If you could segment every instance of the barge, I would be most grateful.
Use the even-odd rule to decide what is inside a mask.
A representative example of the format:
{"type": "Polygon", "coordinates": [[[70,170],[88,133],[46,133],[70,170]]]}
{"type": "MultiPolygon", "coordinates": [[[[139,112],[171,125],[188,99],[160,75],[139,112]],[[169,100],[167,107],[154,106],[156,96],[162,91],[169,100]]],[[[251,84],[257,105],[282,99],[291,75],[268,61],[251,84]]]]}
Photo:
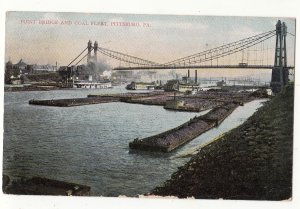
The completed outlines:
{"type": "Polygon", "coordinates": [[[201,116],[195,117],[191,119],[187,122],[175,128],[159,134],[141,139],[135,139],[129,143],[129,148],[139,150],[150,151],[169,152],[192,140],[200,135],[205,132],[218,125],[226,118],[238,107],[239,103],[227,103],[223,105],[214,108],[206,114],[201,116]]]}
{"type": "Polygon", "coordinates": [[[119,101],[119,98],[115,97],[108,96],[104,96],[102,97],[93,97],[81,98],[65,99],[47,100],[35,100],[33,99],[29,101],[29,104],[32,105],[55,106],[60,107],[67,107],[78,106],[94,104],[99,104],[104,103],[115,102],[119,101]]]}

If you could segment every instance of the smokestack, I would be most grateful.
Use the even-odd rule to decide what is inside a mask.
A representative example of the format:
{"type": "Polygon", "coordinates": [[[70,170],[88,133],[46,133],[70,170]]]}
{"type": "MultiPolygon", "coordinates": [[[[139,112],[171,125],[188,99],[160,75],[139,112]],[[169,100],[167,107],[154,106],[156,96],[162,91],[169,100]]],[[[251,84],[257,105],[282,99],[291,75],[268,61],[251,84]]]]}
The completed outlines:
{"type": "Polygon", "coordinates": [[[190,78],[190,70],[188,68],[188,78],[190,78]]]}
{"type": "Polygon", "coordinates": [[[195,82],[197,85],[197,70],[195,70],[195,82]]]}

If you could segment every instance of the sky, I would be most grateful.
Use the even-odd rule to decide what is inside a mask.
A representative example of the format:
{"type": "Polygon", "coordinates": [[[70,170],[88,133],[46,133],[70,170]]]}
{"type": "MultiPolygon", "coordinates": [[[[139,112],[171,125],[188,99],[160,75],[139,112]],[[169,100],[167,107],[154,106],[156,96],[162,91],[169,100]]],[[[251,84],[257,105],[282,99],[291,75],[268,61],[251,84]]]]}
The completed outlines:
{"type": "MultiPolygon", "coordinates": [[[[18,62],[21,58],[30,64],[51,64],[66,65],[84,49],[87,45],[88,40],[94,41],[98,41],[99,46],[159,63],[163,63],[225,44],[275,29],[275,25],[278,19],[285,22],[288,28],[288,32],[295,35],[295,19],[289,18],[267,17],[232,17],[228,16],[224,17],[220,16],[149,15],[78,13],[55,13],[33,12],[6,12],[5,61],[11,60],[14,63],[18,62]],[[132,26],[124,25],[120,25],[120,21],[132,24],[132,26]]],[[[287,38],[288,65],[294,65],[294,45],[295,37],[289,34],[287,38]]],[[[270,48],[266,59],[269,65],[273,63],[274,58],[275,38],[272,38],[265,48],[270,48]]],[[[123,65],[123,63],[117,63],[108,58],[103,55],[98,55],[99,60],[116,65],[123,65]]],[[[219,61],[219,64],[234,62],[233,59],[237,59],[237,63],[241,61],[239,56],[238,58],[232,56],[219,61]]],[[[87,59],[83,59],[83,64],[87,59]]]]}

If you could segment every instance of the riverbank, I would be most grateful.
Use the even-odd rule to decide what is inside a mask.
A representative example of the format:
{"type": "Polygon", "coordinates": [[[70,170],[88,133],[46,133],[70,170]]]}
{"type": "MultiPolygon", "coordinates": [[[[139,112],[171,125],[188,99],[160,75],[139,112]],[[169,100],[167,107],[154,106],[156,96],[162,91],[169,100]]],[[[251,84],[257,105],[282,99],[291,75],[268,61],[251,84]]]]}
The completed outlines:
{"type": "Polygon", "coordinates": [[[9,194],[33,195],[52,195],[75,196],[89,196],[91,188],[88,186],[72,183],[45,178],[38,177],[26,178],[21,178],[10,180],[10,177],[6,175],[3,175],[3,182],[2,189],[4,193],[9,194]]]}
{"type": "Polygon", "coordinates": [[[4,92],[16,92],[37,91],[45,91],[60,90],[64,90],[67,88],[57,87],[59,86],[54,86],[46,85],[48,86],[34,85],[31,85],[27,86],[5,86],[4,88],[4,92]]]}
{"type": "Polygon", "coordinates": [[[293,114],[294,92],[293,86],[287,86],[282,92],[261,108],[242,125],[234,129],[219,139],[204,147],[183,166],[179,168],[165,184],[154,189],[150,194],[162,196],[177,196],[181,198],[191,197],[209,199],[217,199],[221,198],[228,199],[267,200],[284,200],[292,197],[292,164],[293,142],[293,114]]]}

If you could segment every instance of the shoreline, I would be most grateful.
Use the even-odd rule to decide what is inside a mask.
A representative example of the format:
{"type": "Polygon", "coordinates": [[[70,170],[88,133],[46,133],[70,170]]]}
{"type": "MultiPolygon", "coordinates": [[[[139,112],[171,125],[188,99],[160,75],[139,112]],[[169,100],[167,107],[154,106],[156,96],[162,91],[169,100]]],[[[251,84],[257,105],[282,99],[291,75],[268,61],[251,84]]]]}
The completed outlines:
{"type": "Polygon", "coordinates": [[[91,188],[90,186],[74,183],[52,179],[41,177],[36,176],[28,178],[24,177],[11,179],[11,177],[7,175],[3,174],[3,182],[2,189],[3,193],[7,194],[22,195],[48,195],[71,196],[90,196],[90,192],[91,188]]]}
{"type": "Polygon", "coordinates": [[[69,90],[73,88],[66,88],[55,86],[18,86],[12,86],[10,87],[4,87],[4,92],[23,92],[40,91],[46,91],[63,90],[69,90]]]}
{"type": "Polygon", "coordinates": [[[175,196],[181,198],[193,197],[199,199],[220,199],[263,200],[285,200],[292,197],[292,168],[293,146],[293,101],[294,87],[289,85],[279,94],[264,105],[241,125],[231,130],[212,142],[201,148],[186,164],[178,169],[164,184],[153,189],[148,195],[169,196],[175,196]]]}

